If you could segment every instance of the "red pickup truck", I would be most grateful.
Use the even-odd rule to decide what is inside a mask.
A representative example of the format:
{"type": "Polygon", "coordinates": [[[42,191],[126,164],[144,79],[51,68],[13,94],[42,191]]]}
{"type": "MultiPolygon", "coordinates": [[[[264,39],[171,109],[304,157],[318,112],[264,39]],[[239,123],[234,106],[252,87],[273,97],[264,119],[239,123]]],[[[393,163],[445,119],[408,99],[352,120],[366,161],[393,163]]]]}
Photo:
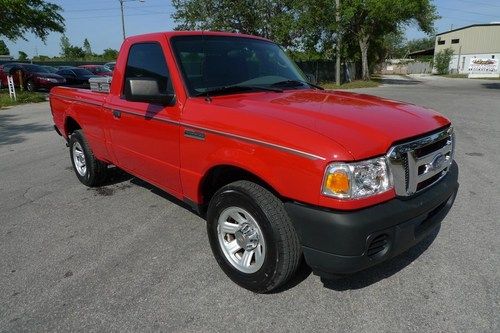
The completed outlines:
{"type": "Polygon", "coordinates": [[[50,102],[56,131],[66,139],[76,176],[86,186],[99,186],[105,179],[108,166],[113,165],[162,189],[187,203],[207,220],[207,230],[212,251],[219,265],[230,278],[243,287],[258,292],[266,292],[281,286],[293,276],[303,259],[317,275],[328,278],[357,272],[403,252],[420,241],[440,224],[452,206],[458,189],[458,166],[453,160],[455,140],[451,122],[437,112],[421,107],[361,94],[325,90],[307,81],[306,77],[275,43],[258,37],[236,34],[208,32],[165,32],[126,38],[120,51],[109,93],[59,87],[51,89],[50,102]]]}

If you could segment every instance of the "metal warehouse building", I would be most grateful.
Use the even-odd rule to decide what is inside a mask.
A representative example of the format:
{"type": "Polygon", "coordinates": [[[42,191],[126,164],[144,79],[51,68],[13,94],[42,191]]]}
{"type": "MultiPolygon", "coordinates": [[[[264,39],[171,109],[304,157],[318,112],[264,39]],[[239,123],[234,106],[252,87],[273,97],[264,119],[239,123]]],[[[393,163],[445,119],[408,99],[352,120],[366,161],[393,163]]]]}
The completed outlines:
{"type": "Polygon", "coordinates": [[[448,48],[450,48],[455,52],[450,63],[450,72],[473,75],[478,74],[485,74],[495,76],[500,74],[499,62],[500,54],[500,23],[493,23],[489,24],[477,24],[464,27],[437,34],[435,45],[435,54],[448,48]]]}

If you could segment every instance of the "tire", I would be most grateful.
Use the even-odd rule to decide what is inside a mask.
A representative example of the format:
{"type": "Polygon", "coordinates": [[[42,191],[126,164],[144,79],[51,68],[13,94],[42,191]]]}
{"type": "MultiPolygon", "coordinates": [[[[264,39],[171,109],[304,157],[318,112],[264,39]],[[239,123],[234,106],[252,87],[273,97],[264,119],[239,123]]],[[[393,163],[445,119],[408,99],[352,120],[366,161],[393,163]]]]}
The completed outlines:
{"type": "Polygon", "coordinates": [[[26,90],[29,92],[35,92],[36,90],[36,88],[32,80],[29,80],[26,84],[26,90]]]}
{"type": "Polygon", "coordinates": [[[219,265],[228,277],[242,287],[257,293],[263,293],[271,291],[281,286],[293,277],[300,263],[302,252],[298,237],[281,200],[266,189],[254,183],[247,181],[238,181],[223,187],[217,191],[210,202],[207,214],[207,231],[212,251],[219,265]]]}
{"type": "Polygon", "coordinates": [[[107,168],[106,164],[96,159],[91,150],[83,134],[82,130],[77,130],[71,134],[69,142],[70,155],[72,164],[76,175],[80,182],[89,187],[95,187],[103,184],[106,178],[107,168]]]}

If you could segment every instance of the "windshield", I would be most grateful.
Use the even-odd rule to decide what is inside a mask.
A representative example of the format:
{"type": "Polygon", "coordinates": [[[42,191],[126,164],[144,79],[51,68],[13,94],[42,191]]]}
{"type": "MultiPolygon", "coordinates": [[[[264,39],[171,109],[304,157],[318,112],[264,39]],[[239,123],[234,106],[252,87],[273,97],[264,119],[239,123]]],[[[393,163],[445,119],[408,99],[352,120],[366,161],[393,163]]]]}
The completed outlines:
{"type": "MultiPolygon", "coordinates": [[[[179,36],[172,39],[174,52],[191,96],[195,96],[221,87],[240,86],[249,87],[253,86],[264,87],[272,87],[285,81],[306,81],[306,77],[296,65],[287,56],[279,46],[270,42],[252,38],[217,36],[179,36]]],[[[307,87],[307,84],[290,85],[294,88],[301,87],[307,87]]]]}
{"type": "Polygon", "coordinates": [[[93,72],[96,73],[109,73],[113,72],[109,69],[103,66],[96,66],[95,68],[94,66],[93,72]]]}
{"type": "Polygon", "coordinates": [[[49,72],[52,73],[56,73],[58,70],[56,68],[49,66],[40,66],[49,72]]]}
{"type": "Polygon", "coordinates": [[[49,73],[49,71],[42,67],[37,65],[27,64],[23,64],[22,66],[27,72],[34,73],[49,73]]]}
{"type": "Polygon", "coordinates": [[[93,73],[86,69],[80,68],[73,68],[72,71],[78,76],[84,76],[93,75],[93,73]]]}

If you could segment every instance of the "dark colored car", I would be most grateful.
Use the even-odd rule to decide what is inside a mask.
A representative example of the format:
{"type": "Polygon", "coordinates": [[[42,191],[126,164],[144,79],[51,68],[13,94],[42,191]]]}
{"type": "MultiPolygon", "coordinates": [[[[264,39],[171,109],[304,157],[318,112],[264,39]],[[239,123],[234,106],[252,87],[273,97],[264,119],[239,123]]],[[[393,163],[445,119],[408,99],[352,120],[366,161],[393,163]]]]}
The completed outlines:
{"type": "Polygon", "coordinates": [[[0,82],[2,87],[7,86],[7,76],[12,75],[14,79],[14,84],[19,87],[22,82],[23,88],[29,91],[48,90],[55,86],[64,84],[67,81],[61,76],[50,72],[41,66],[32,64],[20,63],[7,63],[0,67],[0,82]],[[19,71],[21,74],[21,81],[19,75],[19,71]]]}
{"type": "Polygon", "coordinates": [[[79,86],[83,88],[90,88],[89,78],[98,77],[91,72],[83,68],[73,67],[71,68],[65,68],[58,71],[57,74],[65,78],[68,85],[79,86]]]}
{"type": "Polygon", "coordinates": [[[100,76],[112,76],[113,74],[112,70],[102,65],[82,65],[78,67],[81,68],[83,68],[91,72],[95,75],[100,76]]]}

